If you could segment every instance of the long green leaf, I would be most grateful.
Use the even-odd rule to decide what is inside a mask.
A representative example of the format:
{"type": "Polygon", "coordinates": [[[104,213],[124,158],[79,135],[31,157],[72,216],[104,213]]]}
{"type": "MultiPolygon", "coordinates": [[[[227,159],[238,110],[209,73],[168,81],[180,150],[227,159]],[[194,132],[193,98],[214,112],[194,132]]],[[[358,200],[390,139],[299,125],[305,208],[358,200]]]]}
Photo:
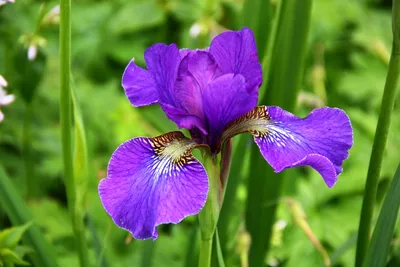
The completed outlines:
{"type": "Polygon", "coordinates": [[[377,191],[379,177],[385,148],[388,135],[391,118],[397,92],[400,85],[400,0],[394,0],[393,3],[392,21],[393,33],[393,44],[385,86],[381,104],[380,113],[371,154],[366,183],[364,196],[360,218],[356,256],[356,266],[361,267],[366,256],[370,235],[375,202],[377,191]]]}
{"type": "Polygon", "coordinates": [[[380,267],[386,266],[386,262],[388,257],[389,251],[395,228],[396,220],[398,215],[400,204],[400,163],[392,181],[388,192],[385,199],[380,213],[378,219],[366,256],[364,267],[380,267]]]}
{"type": "MultiPolygon", "coordinates": [[[[0,203],[3,209],[11,221],[15,225],[20,225],[25,224],[33,220],[31,213],[11,181],[0,165],[0,203]]],[[[47,241],[36,225],[32,225],[27,230],[23,237],[24,242],[35,250],[35,253],[30,253],[29,256],[35,265],[35,266],[48,267],[57,267],[56,255],[51,245],[47,241]]]]}
{"type": "Polygon", "coordinates": [[[218,229],[216,229],[215,235],[214,235],[216,251],[217,256],[218,264],[219,267],[225,267],[224,258],[221,247],[220,239],[219,238],[218,229]]]}
{"type": "Polygon", "coordinates": [[[79,258],[87,262],[88,256],[88,250],[85,238],[85,228],[84,224],[85,208],[85,203],[87,191],[88,179],[88,161],[86,137],[83,121],[76,94],[74,86],[71,91],[73,107],[74,123],[74,157],[73,161],[74,181],[74,189],[76,197],[75,200],[75,205],[73,209],[74,217],[73,226],[77,240],[77,250],[79,254],[79,258]]]}
{"type": "Polygon", "coordinates": [[[252,29],[255,35],[256,42],[257,44],[259,57],[263,59],[264,53],[264,48],[269,40],[268,41],[269,33],[271,28],[273,13],[273,6],[272,1],[264,0],[245,0],[242,11],[242,26],[248,27],[252,29]]]}
{"type": "MultiPolygon", "coordinates": [[[[307,44],[312,4],[312,0],[299,1],[293,0],[286,0],[281,3],[278,29],[275,44],[273,50],[272,62],[263,61],[264,69],[266,64],[272,66],[270,70],[268,82],[265,86],[267,89],[265,93],[260,92],[263,97],[260,101],[261,104],[270,105],[278,105],[290,111],[294,109],[297,95],[302,79],[305,55],[307,44]]],[[[261,156],[258,147],[254,145],[252,149],[250,172],[250,177],[248,187],[248,194],[246,218],[246,227],[251,236],[252,241],[249,254],[249,263],[251,267],[258,266],[264,266],[264,260],[268,251],[273,224],[275,220],[275,215],[284,176],[284,173],[276,175],[261,156]]]]}

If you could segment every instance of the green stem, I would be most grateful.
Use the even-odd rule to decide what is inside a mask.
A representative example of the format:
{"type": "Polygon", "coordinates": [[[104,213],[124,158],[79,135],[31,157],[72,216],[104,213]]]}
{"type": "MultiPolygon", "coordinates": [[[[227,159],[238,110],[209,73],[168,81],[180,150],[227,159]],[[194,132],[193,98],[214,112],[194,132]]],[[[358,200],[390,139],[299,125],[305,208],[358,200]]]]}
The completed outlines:
{"type": "Polygon", "coordinates": [[[26,104],[24,121],[23,126],[23,156],[25,172],[25,182],[24,195],[28,198],[32,198],[36,196],[36,182],[35,177],[33,172],[34,166],[32,160],[32,146],[31,148],[32,140],[32,131],[31,127],[32,113],[33,111],[32,106],[34,105],[30,102],[26,104]]]}
{"type": "Polygon", "coordinates": [[[381,104],[381,108],[372,150],[368,172],[359,226],[355,266],[360,267],[363,265],[370,239],[371,227],[373,216],[378,183],[384,151],[386,144],[391,118],[395,100],[396,92],[399,86],[400,66],[400,0],[393,0],[393,45],[385,87],[381,104]]]}
{"type": "Polygon", "coordinates": [[[219,159],[209,155],[204,155],[204,165],[207,171],[209,179],[209,190],[207,200],[204,208],[200,211],[199,216],[199,223],[201,235],[200,249],[199,262],[199,267],[209,267],[211,262],[211,256],[212,242],[218,220],[220,209],[220,202],[222,195],[223,190],[221,189],[219,159]]]}
{"type": "Polygon", "coordinates": [[[221,192],[220,199],[220,207],[222,207],[222,205],[225,195],[227,186],[232,160],[232,138],[225,143],[221,153],[222,154],[221,159],[220,183],[221,192]]]}
{"type": "Polygon", "coordinates": [[[199,265],[199,267],[209,267],[211,262],[212,241],[212,237],[211,239],[205,239],[201,238],[200,243],[199,265]]]}
{"type": "Polygon", "coordinates": [[[71,71],[71,0],[61,0],[60,5],[60,87],[60,117],[62,144],[62,150],[64,167],[65,183],[69,210],[77,246],[79,257],[81,267],[89,266],[84,231],[82,225],[83,216],[76,210],[76,197],[73,167],[71,127],[71,87],[70,83],[71,71]]]}

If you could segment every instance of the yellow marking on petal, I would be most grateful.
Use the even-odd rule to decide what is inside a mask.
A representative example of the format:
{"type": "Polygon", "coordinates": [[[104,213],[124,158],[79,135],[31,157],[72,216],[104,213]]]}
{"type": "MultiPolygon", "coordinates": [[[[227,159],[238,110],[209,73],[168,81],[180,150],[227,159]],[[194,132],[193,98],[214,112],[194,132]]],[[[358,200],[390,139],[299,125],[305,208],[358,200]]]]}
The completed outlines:
{"type": "Polygon", "coordinates": [[[262,137],[260,138],[266,137],[268,133],[267,126],[271,122],[271,118],[269,114],[266,106],[259,106],[237,119],[229,123],[225,128],[221,137],[221,144],[222,144],[229,139],[238,134],[248,132],[257,137],[262,137]]]}
{"type": "Polygon", "coordinates": [[[185,165],[195,161],[195,159],[192,154],[192,150],[199,145],[194,142],[190,139],[186,138],[181,132],[172,132],[159,136],[155,137],[150,140],[150,144],[154,150],[155,154],[155,158],[157,159],[158,163],[155,167],[160,170],[169,172],[173,170],[182,168],[185,165]]]}

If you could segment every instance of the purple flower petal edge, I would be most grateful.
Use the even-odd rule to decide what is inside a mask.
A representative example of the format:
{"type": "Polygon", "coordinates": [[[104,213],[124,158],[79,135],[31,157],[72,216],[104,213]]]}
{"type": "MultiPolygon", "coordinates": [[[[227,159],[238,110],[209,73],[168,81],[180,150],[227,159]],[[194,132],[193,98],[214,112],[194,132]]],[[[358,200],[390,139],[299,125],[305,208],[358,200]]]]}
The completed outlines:
{"type": "Polygon", "coordinates": [[[342,172],[342,166],[343,162],[349,155],[348,150],[353,146],[353,133],[351,124],[349,118],[343,110],[336,108],[332,108],[326,107],[313,110],[306,118],[299,118],[292,114],[278,107],[274,106],[267,107],[263,106],[256,108],[239,118],[229,123],[222,134],[221,143],[240,133],[249,132],[253,135],[262,155],[277,173],[287,168],[306,165],[310,166],[319,172],[328,186],[332,187],[337,180],[337,176],[342,172]]]}
{"type": "Polygon", "coordinates": [[[107,178],[102,179],[98,188],[101,201],[106,211],[118,226],[131,232],[134,238],[139,239],[158,238],[157,225],[168,223],[177,223],[187,216],[196,214],[201,210],[205,203],[208,191],[208,179],[204,167],[192,156],[191,151],[195,145],[192,141],[179,132],[172,132],[153,138],[134,138],[122,144],[113,154],[109,163],[107,178]]]}
{"type": "Polygon", "coordinates": [[[253,32],[248,28],[244,28],[239,31],[229,31],[222,33],[214,38],[211,43],[209,51],[215,60],[224,75],[225,73],[242,74],[246,81],[246,88],[248,92],[257,96],[258,94],[258,89],[262,82],[262,69],[258,59],[257,49],[253,32]]]}
{"type": "Polygon", "coordinates": [[[139,67],[135,63],[133,58],[126,68],[123,74],[122,79],[122,87],[124,88],[126,96],[132,105],[137,106],[135,107],[150,105],[158,102],[158,92],[150,72],[139,67]]]}
{"type": "Polygon", "coordinates": [[[265,107],[266,114],[271,119],[266,126],[266,131],[260,134],[256,134],[254,138],[263,156],[276,171],[276,173],[288,168],[305,165],[309,165],[318,171],[322,176],[329,187],[333,186],[337,180],[337,176],[342,172],[342,166],[343,162],[349,155],[348,150],[353,146],[353,134],[350,120],[344,111],[340,109],[326,107],[313,110],[306,118],[299,118],[288,112],[276,106],[265,107]]]}

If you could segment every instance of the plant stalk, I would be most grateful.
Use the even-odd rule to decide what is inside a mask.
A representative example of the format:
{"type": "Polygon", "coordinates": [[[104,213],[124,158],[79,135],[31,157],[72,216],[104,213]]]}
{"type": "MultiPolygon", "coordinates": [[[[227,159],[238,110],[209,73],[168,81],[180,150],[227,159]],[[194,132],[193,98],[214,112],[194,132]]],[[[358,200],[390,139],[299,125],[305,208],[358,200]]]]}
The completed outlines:
{"type": "Polygon", "coordinates": [[[218,158],[210,155],[204,155],[204,165],[208,175],[209,179],[209,190],[207,200],[204,208],[200,211],[199,216],[199,223],[201,235],[200,246],[199,263],[199,267],[209,267],[211,263],[212,242],[218,220],[220,209],[220,205],[221,195],[223,191],[221,190],[220,173],[220,167],[218,158]]]}
{"type": "Polygon", "coordinates": [[[377,125],[368,171],[366,184],[360,219],[357,245],[355,267],[362,267],[367,251],[370,240],[371,229],[378,184],[383,156],[387,140],[391,118],[395,100],[396,92],[399,86],[400,68],[400,0],[394,0],[392,13],[393,17],[393,45],[390,59],[389,68],[385,85],[381,106],[380,113],[377,125]]]}
{"type": "Polygon", "coordinates": [[[70,82],[71,72],[71,0],[61,0],[60,3],[60,87],[60,118],[62,145],[62,150],[64,169],[64,180],[66,188],[68,207],[72,223],[74,233],[81,267],[89,266],[88,257],[84,232],[81,226],[83,217],[76,208],[76,196],[73,166],[72,147],[72,136],[71,121],[72,115],[71,86],[70,82]]]}
{"type": "Polygon", "coordinates": [[[213,238],[209,239],[205,239],[201,238],[200,243],[199,265],[199,267],[209,267],[211,262],[212,243],[213,238]]]}

